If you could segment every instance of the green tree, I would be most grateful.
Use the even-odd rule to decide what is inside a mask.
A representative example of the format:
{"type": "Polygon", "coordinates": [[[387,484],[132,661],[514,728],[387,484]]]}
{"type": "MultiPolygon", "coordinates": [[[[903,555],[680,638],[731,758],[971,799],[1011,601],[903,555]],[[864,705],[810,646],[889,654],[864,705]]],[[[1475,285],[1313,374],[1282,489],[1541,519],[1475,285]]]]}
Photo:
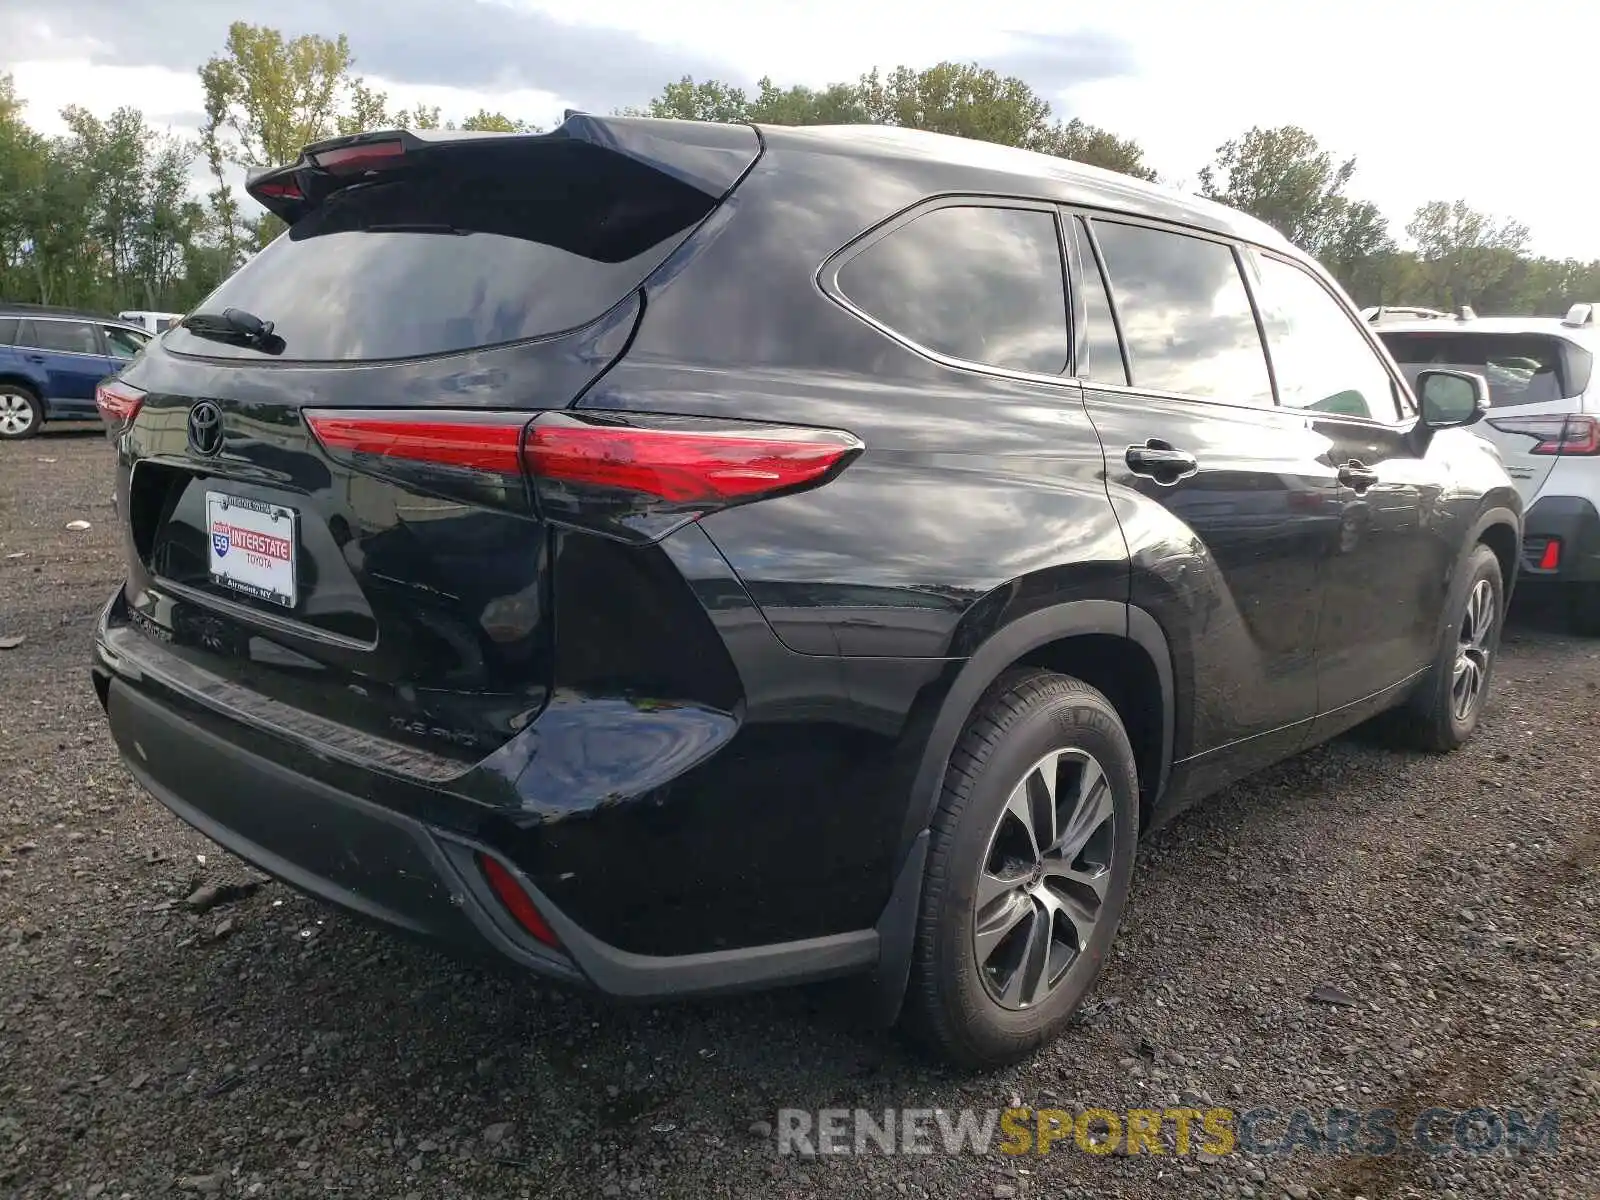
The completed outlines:
{"type": "Polygon", "coordinates": [[[347,135],[393,127],[397,121],[389,115],[387,94],[370,87],[360,79],[350,82],[347,108],[336,118],[337,132],[342,135],[347,135]]]}
{"type": "Polygon", "coordinates": [[[1032,149],[1044,148],[1050,127],[1050,105],[1018,77],[1004,77],[990,68],[946,62],[920,71],[902,65],[881,79],[876,69],[863,77],[858,86],[862,106],[869,123],[908,127],[1032,149]]]}
{"type": "Polygon", "coordinates": [[[1516,311],[1553,316],[1563,315],[1575,303],[1600,301],[1600,261],[1583,262],[1575,259],[1554,260],[1545,256],[1523,261],[1519,290],[1515,298],[1516,311]]]}
{"type": "Polygon", "coordinates": [[[21,109],[7,80],[0,79],[0,294],[11,299],[51,302],[102,310],[131,306],[160,307],[183,292],[189,246],[203,237],[204,212],[189,192],[189,172],[195,156],[194,146],[150,128],[139,110],[124,106],[102,121],[81,107],[69,106],[61,114],[69,132],[58,138],[45,140],[21,123],[21,109]]]}
{"type": "Polygon", "coordinates": [[[89,237],[82,250],[82,299],[101,307],[132,291],[147,213],[150,135],[140,111],[127,107],[119,108],[104,123],[79,106],[68,106],[61,114],[71,132],[69,138],[58,144],[58,153],[68,162],[80,185],[85,206],[81,214],[89,237]]]}
{"type": "Polygon", "coordinates": [[[1152,180],[1156,174],[1146,166],[1138,144],[1076,119],[1063,123],[1053,119],[1049,103],[1018,78],[972,64],[944,62],[922,70],[901,66],[884,75],[874,68],[854,83],[835,83],[819,91],[804,86],[780,87],[769,78],[760,79],[754,98],[738,87],[715,80],[696,81],[688,76],[668,85],[644,110],[625,110],[633,114],[664,118],[784,125],[879,124],[921,129],[1040,151],[1152,180]]]}
{"type": "Polygon", "coordinates": [[[833,84],[819,91],[798,84],[785,89],[779,87],[767,76],[759,81],[757,95],[750,105],[748,117],[751,122],[793,126],[852,124],[866,123],[868,119],[859,88],[855,85],[844,83],[833,84]]]}
{"type": "Polygon", "coordinates": [[[481,109],[461,121],[459,128],[466,131],[500,132],[507,133],[536,133],[541,131],[538,125],[509,117],[497,111],[493,112],[481,109]]]}
{"type": "Polygon", "coordinates": [[[36,296],[38,264],[34,238],[44,213],[42,207],[43,191],[49,167],[47,141],[25,123],[23,102],[17,97],[12,75],[0,73],[0,296],[23,298],[36,296]]]}
{"type": "Polygon", "coordinates": [[[752,120],[750,101],[743,90],[714,80],[696,82],[688,75],[675,83],[670,83],[642,110],[623,110],[629,115],[642,115],[658,118],[709,121],[727,123],[742,123],[752,120]]]}
{"type": "Polygon", "coordinates": [[[1065,123],[1056,123],[1045,136],[1045,141],[1036,148],[1065,158],[1154,182],[1158,179],[1156,172],[1145,164],[1142,149],[1135,140],[1119,137],[1100,127],[1088,124],[1077,117],[1065,123]]]}
{"type": "Polygon", "coordinates": [[[1423,277],[1435,302],[1450,307],[1465,305],[1504,308],[1516,295],[1519,269],[1530,234],[1527,226],[1511,220],[1499,221],[1470,207],[1463,199],[1452,202],[1432,201],[1419,207],[1406,227],[1406,234],[1415,242],[1423,277]]]}
{"type": "Polygon", "coordinates": [[[1396,268],[1393,256],[1397,248],[1390,233],[1388,220],[1375,205],[1369,202],[1349,202],[1340,198],[1338,217],[1325,233],[1319,256],[1323,264],[1360,304],[1383,302],[1385,288],[1396,268]]]}
{"type": "Polygon", "coordinates": [[[281,229],[281,223],[267,215],[246,221],[241,215],[226,174],[228,168],[254,168],[291,162],[304,146],[347,129],[349,108],[359,108],[364,116],[383,109],[385,97],[352,78],[353,58],[345,35],[332,40],[307,34],[288,41],[279,30],[240,21],[231,24],[224,50],[198,69],[205,97],[206,117],[200,140],[216,183],[211,200],[227,251],[236,261],[248,246],[261,246],[281,229]]]}
{"type": "Polygon", "coordinates": [[[1219,147],[1213,162],[1199,171],[1200,192],[1204,196],[1253,215],[1278,229],[1285,237],[1316,256],[1340,239],[1350,206],[1343,194],[1357,167],[1354,157],[1338,164],[1310,133],[1294,125],[1275,128],[1255,127],[1219,147]]]}

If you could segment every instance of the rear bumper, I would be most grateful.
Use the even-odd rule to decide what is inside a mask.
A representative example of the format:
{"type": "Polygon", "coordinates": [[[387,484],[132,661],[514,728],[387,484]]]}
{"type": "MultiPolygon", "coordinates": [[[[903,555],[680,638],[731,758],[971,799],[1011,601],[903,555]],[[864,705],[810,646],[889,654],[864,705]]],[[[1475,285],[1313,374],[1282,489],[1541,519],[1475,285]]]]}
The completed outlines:
{"type": "Polygon", "coordinates": [[[158,672],[159,647],[133,664],[115,643],[140,635],[122,628],[111,631],[102,617],[92,672],[118,749],[133,776],[177,816],[225,848],[296,889],[366,917],[467,953],[497,956],[547,978],[588,986],[617,997],[650,998],[684,996],[790,984],[869,970],[878,959],[879,939],[876,929],[729,950],[661,956],[628,952],[592,936],[561,910],[498,848],[465,833],[481,805],[440,791],[420,807],[409,798],[404,809],[383,803],[382,776],[368,774],[358,794],[285,766],[295,754],[262,752],[260,738],[234,737],[227,714],[158,672]],[[492,854],[515,876],[559,939],[561,950],[552,950],[525,933],[495,897],[478,867],[478,854],[492,854]]]}
{"type": "Polygon", "coordinates": [[[1600,581],[1600,513],[1589,499],[1576,496],[1547,496],[1540,499],[1527,511],[1524,521],[1523,562],[1522,578],[1526,583],[1600,581]],[[1557,565],[1553,568],[1541,566],[1547,553],[1557,554],[1557,565]],[[1559,544],[1559,551],[1549,551],[1552,544],[1559,544]]]}
{"type": "Polygon", "coordinates": [[[112,735],[130,772],[147,790],[188,824],[233,853],[297,889],[371,919],[463,949],[493,951],[542,974],[573,981],[582,978],[573,962],[508,929],[461,866],[475,872],[471,848],[448,842],[424,824],[300,776],[273,761],[241,750],[97,666],[112,735]]]}

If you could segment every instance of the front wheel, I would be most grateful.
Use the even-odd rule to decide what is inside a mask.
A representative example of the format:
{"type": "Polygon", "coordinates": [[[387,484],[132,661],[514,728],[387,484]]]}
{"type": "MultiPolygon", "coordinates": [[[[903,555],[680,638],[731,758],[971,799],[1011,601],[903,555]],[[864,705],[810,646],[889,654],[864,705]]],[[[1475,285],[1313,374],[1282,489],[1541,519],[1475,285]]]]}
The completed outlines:
{"type": "Polygon", "coordinates": [[[933,826],[907,1015],[916,1030],[946,1057],[965,1067],[993,1067],[1015,1061],[1057,1036],[1098,976],[1126,903],[1138,834],[1138,793],[1134,753],[1115,709],[1101,693],[1074,678],[1031,668],[1003,676],[974,713],[953,754],[933,826]]]}
{"type": "Polygon", "coordinates": [[[21,439],[36,433],[42,424],[43,412],[38,398],[29,390],[17,384],[0,383],[0,439],[21,439]]]}
{"type": "Polygon", "coordinates": [[[1438,752],[1452,751],[1470,739],[1477,727],[1490,686],[1505,612],[1503,581],[1499,561],[1489,546],[1477,544],[1449,598],[1450,622],[1443,633],[1434,662],[1404,711],[1413,719],[1401,725],[1407,740],[1418,748],[1438,752]]]}

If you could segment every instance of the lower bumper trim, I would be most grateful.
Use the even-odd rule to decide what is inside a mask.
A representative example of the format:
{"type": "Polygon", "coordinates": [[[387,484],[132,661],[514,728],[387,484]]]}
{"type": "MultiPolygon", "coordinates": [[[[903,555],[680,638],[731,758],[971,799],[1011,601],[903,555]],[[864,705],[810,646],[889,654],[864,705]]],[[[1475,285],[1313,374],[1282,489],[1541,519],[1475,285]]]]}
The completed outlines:
{"type": "Polygon", "coordinates": [[[369,918],[468,951],[492,953],[549,978],[590,985],[611,996],[642,999],[700,995],[792,984],[867,971],[877,963],[880,936],[873,928],[798,941],[686,955],[654,956],[627,952],[594,938],[561,912],[495,848],[328,786],[232,744],[112,674],[101,682],[112,734],[132,775],[166,807],[216,843],[298,890],[369,918]],[[499,903],[477,863],[478,853],[492,854],[517,877],[557,936],[564,954],[537,944],[499,903]]]}

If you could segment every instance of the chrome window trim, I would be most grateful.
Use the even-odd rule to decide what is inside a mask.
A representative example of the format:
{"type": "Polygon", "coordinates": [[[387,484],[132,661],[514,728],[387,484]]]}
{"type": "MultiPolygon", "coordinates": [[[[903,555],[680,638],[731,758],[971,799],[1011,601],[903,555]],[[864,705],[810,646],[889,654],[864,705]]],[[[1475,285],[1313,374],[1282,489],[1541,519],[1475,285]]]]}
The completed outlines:
{"type": "Polygon", "coordinates": [[[896,214],[847,243],[822,263],[814,279],[822,293],[861,321],[910,350],[947,368],[993,377],[1072,388],[1082,383],[1071,373],[1074,365],[1073,326],[1076,309],[1073,285],[1066,268],[1066,249],[1059,205],[1035,198],[989,193],[950,193],[928,198],[896,214]],[[946,208],[975,207],[1042,212],[1051,217],[1055,227],[1061,276],[1067,304],[1064,329],[1066,340],[1063,371],[1052,375],[1026,371],[958,358],[930,348],[902,334],[857,306],[839,286],[837,277],[843,266],[873,245],[923,215],[946,208]]]}

